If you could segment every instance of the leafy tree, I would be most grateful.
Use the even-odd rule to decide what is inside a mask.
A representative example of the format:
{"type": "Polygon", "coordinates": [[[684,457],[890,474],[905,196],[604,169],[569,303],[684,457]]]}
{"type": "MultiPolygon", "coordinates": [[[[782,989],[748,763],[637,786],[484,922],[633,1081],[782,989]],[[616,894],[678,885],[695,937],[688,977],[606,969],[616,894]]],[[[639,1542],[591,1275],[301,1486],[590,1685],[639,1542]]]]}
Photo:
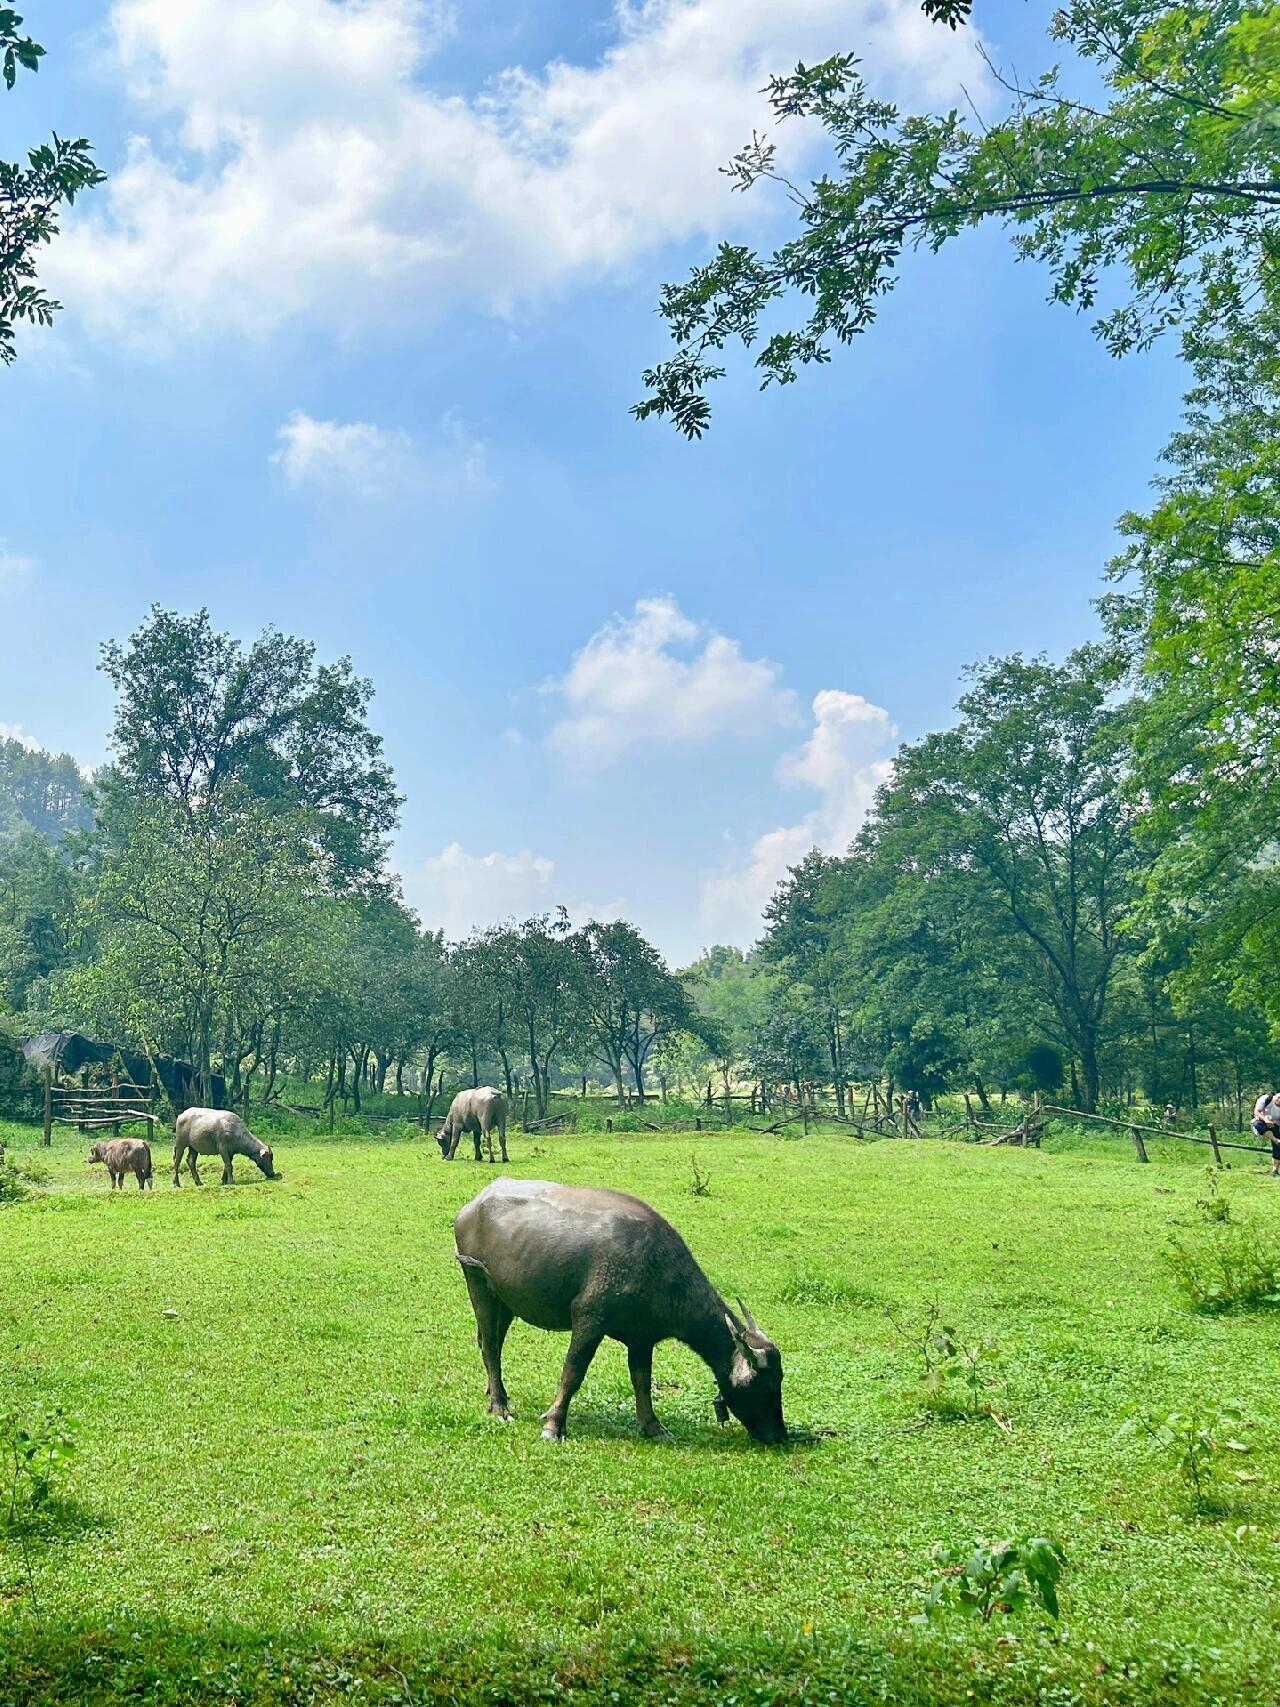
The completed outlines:
{"type": "Polygon", "coordinates": [[[847,343],[870,326],[908,248],[935,250],[964,230],[994,220],[1011,230],[1017,253],[1049,267],[1054,299],[1087,311],[1097,306],[1102,276],[1123,269],[1132,285],[1127,298],[1097,321],[1099,336],[1117,353],[1144,346],[1170,324],[1213,325],[1229,305],[1246,302],[1280,259],[1280,186],[1273,114],[1280,82],[1280,14],[1235,0],[1207,0],[1188,6],[1160,0],[1072,0],[1054,13],[1049,35],[1074,54],[1078,88],[1055,68],[1028,85],[1001,76],[1012,105],[1005,118],[969,125],[956,114],[902,116],[893,105],[871,98],[852,54],[773,78],[767,90],[776,121],[815,120],[830,138],[833,167],[804,189],[781,178],[775,144],[756,135],[726,169],[734,187],[746,192],[762,180],[782,180],[798,208],[800,232],[767,256],[728,242],[683,284],[665,286],[660,303],[676,352],[644,375],[647,394],[634,413],[668,418],[688,436],[700,436],[710,421],[707,387],[723,374],[722,353],[732,341],[754,348],[762,385],[793,382],[802,366],[827,362],[834,343],[847,343]],[[770,332],[781,303],[806,305],[797,321],[770,332]]]}
{"type": "Polygon", "coordinates": [[[532,1077],[538,1117],[547,1114],[553,1068],[562,1051],[571,1046],[582,1025],[581,961],[568,940],[571,929],[566,911],[561,908],[554,919],[545,914],[500,932],[497,947],[508,1001],[532,1077]]]}
{"type": "Polygon", "coordinates": [[[739,948],[716,945],[679,975],[703,1019],[703,1043],[698,1052],[704,1060],[709,1055],[720,1075],[725,1095],[731,1094],[735,1072],[748,1055],[750,1041],[766,1017],[778,985],[778,975],[770,971],[756,952],[746,956],[739,948]]]}
{"type": "Polygon", "coordinates": [[[826,1067],[824,1039],[813,1009],[792,990],[785,993],[773,1004],[765,1017],[755,1025],[748,1042],[748,1061],[752,1071],[766,1087],[785,1083],[793,1088],[798,1101],[804,1101],[804,1085],[823,1079],[826,1067]]]}
{"type": "Polygon", "coordinates": [[[1280,873],[1275,825],[1280,803],[1280,702],[1275,689],[1274,613],[1280,592],[1280,428],[1280,302],[1274,280],[1263,307],[1229,315],[1220,330],[1187,340],[1193,378],[1182,427],[1167,448],[1158,502],[1149,513],[1124,518],[1128,547],[1111,568],[1120,589],[1106,602],[1112,634],[1128,648],[1139,690],[1134,741],[1137,782],[1144,805],[1144,834],[1153,856],[1145,918],[1182,1004],[1209,990],[1241,1007],[1260,1005],[1276,1026],[1280,1009],[1270,972],[1280,941],[1276,926],[1280,873]]]}
{"type": "Polygon", "coordinates": [[[1132,809],[1122,791],[1127,713],[1111,704],[1112,665],[1103,649],[1086,646],[1059,665],[1016,657],[995,661],[974,672],[974,686],[960,699],[961,723],[903,749],[877,803],[877,820],[900,840],[915,842],[919,859],[973,874],[1024,952],[1025,985],[1053,1016],[1080,1070],[1085,1109],[1095,1109],[1101,1082],[1100,1054],[1117,960],[1133,946],[1123,929],[1140,865],[1132,834],[1132,809]]]}
{"type": "Polygon", "coordinates": [[[448,959],[450,1028],[473,1088],[482,1084],[482,1064],[500,1058],[509,1089],[511,1081],[508,1022],[494,955],[481,934],[451,948],[448,959]]]}
{"type": "Polygon", "coordinates": [[[790,870],[765,909],[766,933],[761,946],[764,960],[781,968],[785,979],[803,987],[824,1040],[829,1068],[823,1076],[834,1084],[839,1115],[845,1114],[844,1020],[842,1016],[840,990],[843,968],[838,888],[827,880],[838,868],[838,862],[815,848],[790,870]]]}
{"type": "Polygon", "coordinates": [[[89,1017],[114,1019],[125,1032],[147,1045],[182,1034],[206,1101],[210,1096],[215,1042],[238,1034],[245,1009],[262,1005],[261,988],[308,923],[308,900],[315,895],[315,857],[291,818],[257,807],[227,812],[203,805],[186,812],[175,802],[156,802],[134,818],[127,843],[106,850],[85,907],[88,920],[98,933],[102,950],[92,963],[69,974],[63,988],[67,1000],[89,1017]]]}
{"type": "MultiPolygon", "coordinates": [[[[28,152],[26,165],[0,160],[0,362],[11,363],[16,357],[15,332],[19,321],[48,326],[61,305],[46,294],[37,281],[36,252],[58,234],[59,209],[72,205],[79,192],[101,184],[106,177],[92,162],[90,145],[86,139],[69,140],[55,136],[28,152]]],[[[13,91],[20,68],[35,73],[45,50],[22,31],[23,18],[12,8],[0,6],[0,71],[6,90],[13,91]]]]}
{"type": "Polygon", "coordinates": [[[0,738],[0,840],[30,830],[55,843],[75,832],[88,830],[93,822],[93,810],[85,778],[73,758],[67,754],[55,755],[13,739],[0,738]]]}
{"type": "Polygon", "coordinates": [[[250,647],[214,629],[206,609],[188,618],[156,607],[127,643],[104,645],[102,666],[120,694],[113,736],[115,767],[102,781],[109,829],[123,816],[128,834],[128,802],[173,801],[189,816],[223,807],[234,795],[301,818],[323,856],[325,880],[337,891],[376,888],[400,803],[381,743],[366,721],[373,686],[355,675],[349,660],[317,665],[314,645],[268,629],[250,647]]]}
{"type": "Polygon", "coordinates": [[[645,1101],[645,1069],[652,1052],[663,1039],[679,1031],[698,1029],[698,1018],[681,981],[670,972],[653,946],[628,922],[591,922],[575,933],[571,940],[580,970],[583,1026],[593,1041],[598,1057],[613,1077],[620,1103],[626,1099],[625,1076],[629,1077],[639,1102],[645,1101]]]}
{"type": "Polygon", "coordinates": [[[12,840],[0,840],[0,1003],[22,1010],[32,986],[72,962],[81,941],[75,912],[82,874],[72,862],[40,836],[30,831],[12,840]]]}

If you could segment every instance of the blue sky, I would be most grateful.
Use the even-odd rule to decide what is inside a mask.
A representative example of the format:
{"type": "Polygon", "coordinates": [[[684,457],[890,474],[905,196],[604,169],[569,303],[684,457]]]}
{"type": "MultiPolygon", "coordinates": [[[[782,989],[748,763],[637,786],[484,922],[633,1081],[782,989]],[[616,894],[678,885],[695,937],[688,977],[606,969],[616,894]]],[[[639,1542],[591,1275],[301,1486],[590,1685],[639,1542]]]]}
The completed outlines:
{"type": "MultiPolygon", "coordinates": [[[[678,963],[712,940],[749,941],[771,883],[808,844],[844,845],[898,741],[946,723],[967,661],[1007,650],[1062,652],[1088,635],[1116,515],[1142,501],[1179,392],[1171,350],[1116,364],[993,232],[911,260],[871,335],[789,389],[758,395],[740,360],[717,396],[714,431],[698,446],[628,417],[642,367],[664,352],[656,292],[730,233],[767,241],[785,222],[769,198],[732,197],[714,169],[768,115],[757,92],[768,71],[851,47],[876,85],[910,107],[995,102],[965,37],[926,26],[912,0],[645,0],[645,4],[295,0],[28,0],[27,25],[50,51],[44,69],[0,103],[0,157],[11,158],[49,129],[91,135],[112,182],[78,209],[44,271],[67,305],[53,333],[25,338],[18,365],[0,373],[0,438],[8,497],[0,518],[0,723],[93,765],[106,757],[112,694],[95,667],[99,643],[135,628],[151,603],[210,609],[219,625],[249,636],[270,623],[353,660],[376,684],[374,715],[407,798],[396,860],[423,920],[451,931],[553,905],[630,915],[678,963]]],[[[1045,63],[1046,7],[982,0],[980,22],[991,52],[1026,72],[1045,63]]]]}

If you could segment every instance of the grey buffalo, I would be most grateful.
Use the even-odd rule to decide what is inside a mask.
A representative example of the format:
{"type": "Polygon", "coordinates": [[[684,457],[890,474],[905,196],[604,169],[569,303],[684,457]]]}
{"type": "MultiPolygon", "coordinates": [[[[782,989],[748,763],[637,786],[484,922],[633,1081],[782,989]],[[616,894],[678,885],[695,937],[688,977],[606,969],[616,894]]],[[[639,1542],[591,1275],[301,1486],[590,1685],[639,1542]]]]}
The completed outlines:
{"type": "Polygon", "coordinates": [[[117,1138],[112,1140],[95,1142],[90,1149],[88,1160],[90,1164],[105,1164],[111,1180],[111,1189],[123,1189],[126,1175],[131,1172],[135,1175],[140,1190],[149,1186],[154,1189],[152,1158],[149,1144],[140,1138],[117,1138]]]}
{"type": "Polygon", "coordinates": [[[437,1138],[444,1160],[453,1160],[464,1132],[472,1134],[476,1161],[482,1161],[482,1137],[487,1145],[489,1163],[495,1162],[492,1134],[494,1127],[498,1130],[502,1161],[507,1163],[506,1129],[508,1106],[505,1096],[492,1086],[460,1091],[454,1098],[437,1138]]]}
{"type": "Polygon", "coordinates": [[[257,1139],[233,1111],[194,1107],[183,1110],[175,1122],[176,1138],[173,1162],[173,1185],[180,1186],[180,1168],[185,1153],[192,1179],[197,1185],[201,1184],[196,1163],[196,1156],[219,1156],[223,1162],[222,1184],[232,1185],[234,1156],[241,1155],[252,1160],[266,1177],[277,1180],[283,1177],[275,1171],[272,1148],[257,1139]]]}
{"type": "Polygon", "coordinates": [[[691,1347],[709,1367],[717,1384],[716,1412],[723,1423],[732,1412],[757,1441],[772,1444],[785,1440],[780,1353],[743,1305],[738,1316],[709,1282],[680,1235],[660,1214],[639,1199],[611,1189],[568,1187],[544,1181],[519,1181],[500,1176],[460,1211],[455,1220],[456,1249],[478,1325],[478,1340],[486,1372],[490,1412],[506,1420],[512,1417],[500,1367],[504,1337],[515,1316],[546,1330],[571,1332],[558,1392],[543,1419],[543,1438],[562,1440],[568,1408],[603,1337],[626,1345],[640,1431],[651,1438],[666,1435],[653,1410],[650,1387],[654,1345],[674,1337],[691,1347]]]}

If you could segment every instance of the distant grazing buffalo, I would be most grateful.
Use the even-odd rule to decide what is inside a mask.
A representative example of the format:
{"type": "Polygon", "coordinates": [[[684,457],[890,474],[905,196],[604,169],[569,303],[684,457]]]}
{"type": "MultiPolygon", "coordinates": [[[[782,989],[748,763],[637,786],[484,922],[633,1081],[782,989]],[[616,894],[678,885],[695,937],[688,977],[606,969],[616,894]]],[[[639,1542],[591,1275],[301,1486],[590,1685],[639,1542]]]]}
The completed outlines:
{"type": "Polygon", "coordinates": [[[498,1130],[502,1161],[507,1163],[506,1127],[509,1108],[505,1096],[492,1086],[460,1091],[452,1101],[446,1118],[436,1138],[444,1160],[453,1160],[463,1133],[472,1134],[476,1162],[483,1160],[481,1146],[482,1136],[487,1146],[489,1163],[495,1162],[492,1134],[495,1125],[498,1130]]]}
{"type": "Polygon", "coordinates": [[[90,1164],[105,1164],[111,1179],[111,1189],[123,1188],[126,1175],[131,1172],[135,1175],[140,1189],[154,1188],[152,1158],[149,1144],[141,1138],[121,1138],[96,1142],[91,1147],[88,1159],[90,1164]]]}
{"type": "Polygon", "coordinates": [[[455,1222],[456,1249],[477,1321],[479,1342],[487,1377],[490,1412],[508,1421],[511,1415],[500,1362],[504,1338],[514,1316],[548,1330],[572,1333],[557,1395],[543,1419],[543,1438],[562,1440],[569,1406],[603,1337],[626,1344],[639,1426],[647,1437],[666,1434],[654,1415],[651,1394],[652,1353],[656,1343],[673,1338],[690,1346],[710,1368],[717,1382],[716,1412],[723,1423],[732,1412],[756,1440],[770,1445],[785,1440],[780,1353],[741,1302],[739,1319],[708,1280],[677,1231],[651,1207],[635,1197],[606,1188],[582,1188],[499,1177],[458,1213],[455,1222]]]}
{"type": "Polygon", "coordinates": [[[197,1185],[201,1184],[196,1163],[196,1156],[220,1156],[223,1164],[222,1185],[233,1184],[233,1160],[236,1155],[242,1155],[253,1161],[265,1176],[274,1180],[284,1177],[276,1172],[271,1148],[254,1137],[242,1120],[232,1111],[193,1107],[185,1110],[177,1117],[173,1169],[174,1187],[180,1186],[180,1167],[185,1153],[192,1179],[197,1185]]]}

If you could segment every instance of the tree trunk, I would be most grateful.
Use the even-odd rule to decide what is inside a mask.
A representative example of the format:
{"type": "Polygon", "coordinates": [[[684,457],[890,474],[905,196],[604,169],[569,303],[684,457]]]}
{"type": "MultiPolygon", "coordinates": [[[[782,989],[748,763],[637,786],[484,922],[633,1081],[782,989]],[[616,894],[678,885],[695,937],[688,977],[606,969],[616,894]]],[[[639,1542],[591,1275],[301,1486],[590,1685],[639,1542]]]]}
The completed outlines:
{"type": "Polygon", "coordinates": [[[1196,1050],[1194,1026],[1188,1025],[1188,1058],[1189,1072],[1190,1106],[1193,1111],[1197,1108],[1199,1103],[1196,1050]]]}
{"type": "Polygon", "coordinates": [[[1090,1036],[1081,1039],[1081,1068],[1083,1087],[1084,1113],[1096,1113],[1100,1086],[1099,1070],[1094,1039],[1090,1036]]]}
{"type": "Polygon", "coordinates": [[[362,1109],[362,1100],[361,1085],[368,1063],[369,1049],[368,1045],[362,1045],[353,1051],[354,1061],[354,1071],[351,1078],[353,1111],[358,1115],[362,1109]]]}

